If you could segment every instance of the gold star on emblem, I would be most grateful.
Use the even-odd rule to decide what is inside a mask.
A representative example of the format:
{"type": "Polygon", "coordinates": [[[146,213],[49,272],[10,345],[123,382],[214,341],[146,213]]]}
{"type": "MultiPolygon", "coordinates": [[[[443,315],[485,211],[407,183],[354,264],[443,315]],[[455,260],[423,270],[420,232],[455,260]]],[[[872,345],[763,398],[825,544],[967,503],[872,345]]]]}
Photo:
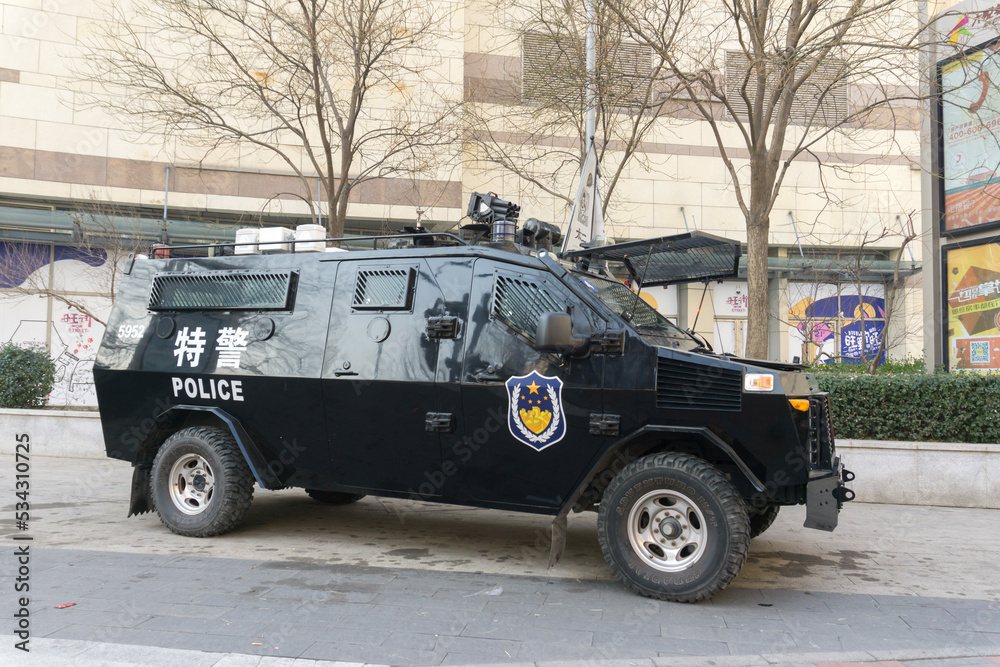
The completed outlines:
{"type": "Polygon", "coordinates": [[[527,387],[530,391],[530,393],[534,394],[538,394],[538,389],[541,387],[538,385],[533,381],[530,385],[527,385],[527,387]]]}

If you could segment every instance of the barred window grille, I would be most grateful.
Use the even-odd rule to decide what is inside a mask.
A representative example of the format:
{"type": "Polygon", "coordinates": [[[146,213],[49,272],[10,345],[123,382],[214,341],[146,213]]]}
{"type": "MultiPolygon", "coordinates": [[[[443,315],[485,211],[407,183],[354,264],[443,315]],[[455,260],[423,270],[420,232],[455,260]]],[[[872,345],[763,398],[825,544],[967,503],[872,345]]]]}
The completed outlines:
{"type": "Polygon", "coordinates": [[[544,313],[566,313],[566,306],[558,301],[538,283],[529,280],[502,275],[497,275],[495,283],[492,313],[494,319],[502,322],[534,341],[539,316],[544,313]]]}
{"type": "Polygon", "coordinates": [[[597,289],[599,297],[617,313],[630,315],[629,322],[637,327],[652,327],[657,328],[662,326],[663,319],[657,311],[639,297],[636,293],[617,280],[608,280],[592,275],[587,275],[585,280],[597,289]]]}
{"type": "MultiPolygon", "coordinates": [[[[583,40],[574,37],[528,32],[522,36],[522,102],[528,104],[546,104],[560,98],[567,100],[582,99],[586,94],[583,74],[586,70],[584,62],[585,44],[583,40]]],[[[602,84],[606,92],[604,98],[623,106],[647,104],[648,100],[648,80],[652,72],[653,54],[651,48],[634,43],[622,42],[613,47],[604,67],[602,84]]]]}
{"type": "Polygon", "coordinates": [[[177,274],[166,274],[154,276],[149,299],[149,309],[155,311],[178,310],[281,310],[292,308],[296,271],[230,272],[214,271],[177,274]]]}
{"type": "MultiPolygon", "coordinates": [[[[828,57],[797,91],[791,108],[790,119],[794,124],[831,125],[844,121],[848,114],[847,61],[828,57]]],[[[725,94],[737,116],[747,118],[747,106],[742,97],[745,83],[747,97],[753,102],[756,92],[756,80],[752,73],[748,76],[750,61],[743,51],[726,51],[725,94]]],[[[778,78],[778,59],[774,56],[774,64],[767,62],[767,81],[765,85],[765,99],[769,100],[778,78]]],[[[801,64],[796,70],[796,76],[801,75],[801,64]]]]}
{"type": "Polygon", "coordinates": [[[407,310],[411,308],[415,271],[412,267],[398,268],[360,269],[358,273],[353,302],[354,309],[384,309],[407,310]]]}

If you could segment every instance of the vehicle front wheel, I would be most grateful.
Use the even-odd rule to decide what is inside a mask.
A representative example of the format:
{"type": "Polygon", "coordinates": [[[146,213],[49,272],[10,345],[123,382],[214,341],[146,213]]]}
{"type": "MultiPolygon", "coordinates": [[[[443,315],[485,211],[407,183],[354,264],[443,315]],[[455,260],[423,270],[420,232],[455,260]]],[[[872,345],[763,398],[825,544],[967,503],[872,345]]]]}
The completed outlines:
{"type": "Polygon", "coordinates": [[[599,510],[598,534],[603,553],[615,574],[627,587],[644,596],[676,602],[694,602],[704,600],[725,588],[737,575],[745,563],[749,544],[749,518],[742,499],[732,484],[720,471],[704,460],[681,453],[661,453],[636,460],[619,472],[605,491],[599,510]]]}
{"type": "Polygon", "coordinates": [[[306,493],[312,498],[321,503],[332,505],[345,505],[353,503],[365,497],[363,494],[354,494],[324,490],[312,489],[305,489],[306,493]]]}
{"type": "Polygon", "coordinates": [[[211,427],[192,427],[176,432],[163,443],[154,459],[150,481],[150,493],[161,522],[177,534],[194,537],[209,537],[230,531],[242,520],[252,502],[254,477],[231,434],[223,429],[211,427]]]}

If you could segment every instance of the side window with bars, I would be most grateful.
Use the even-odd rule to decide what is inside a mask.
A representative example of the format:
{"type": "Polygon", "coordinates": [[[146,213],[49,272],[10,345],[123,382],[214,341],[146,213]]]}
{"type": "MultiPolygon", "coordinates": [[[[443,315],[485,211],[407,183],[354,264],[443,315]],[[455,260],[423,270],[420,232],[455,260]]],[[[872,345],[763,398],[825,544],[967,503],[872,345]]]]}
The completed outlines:
{"type": "Polygon", "coordinates": [[[206,310],[290,310],[293,303],[296,271],[213,271],[155,275],[152,282],[148,307],[152,311],[206,310]]]}
{"type": "Polygon", "coordinates": [[[493,319],[503,323],[521,333],[534,342],[539,315],[550,312],[563,313],[567,311],[566,305],[555,298],[541,283],[526,278],[496,274],[491,315],[493,319]]]}
{"type": "Polygon", "coordinates": [[[352,305],[355,310],[409,310],[412,306],[414,286],[416,272],[414,266],[404,267],[361,267],[358,271],[352,305]]]}

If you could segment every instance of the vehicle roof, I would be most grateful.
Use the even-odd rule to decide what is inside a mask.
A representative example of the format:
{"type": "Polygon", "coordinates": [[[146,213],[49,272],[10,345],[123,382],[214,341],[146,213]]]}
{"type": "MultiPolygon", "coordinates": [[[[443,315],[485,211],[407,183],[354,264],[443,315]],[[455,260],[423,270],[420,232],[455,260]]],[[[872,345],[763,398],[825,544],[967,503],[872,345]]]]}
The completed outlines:
{"type": "MultiPolygon", "coordinates": [[[[437,246],[382,249],[354,249],[344,252],[309,252],[208,256],[179,254],[166,259],[148,259],[147,261],[156,262],[161,271],[172,271],[179,264],[190,262],[213,265],[217,269],[224,269],[231,264],[235,270],[254,265],[289,267],[311,262],[331,262],[363,260],[384,260],[428,258],[485,257],[536,268],[545,268],[543,262],[535,256],[518,252],[514,244],[504,244],[505,248],[485,245],[469,245],[437,246]]],[[[185,247],[170,249],[184,251],[185,247]]]]}

